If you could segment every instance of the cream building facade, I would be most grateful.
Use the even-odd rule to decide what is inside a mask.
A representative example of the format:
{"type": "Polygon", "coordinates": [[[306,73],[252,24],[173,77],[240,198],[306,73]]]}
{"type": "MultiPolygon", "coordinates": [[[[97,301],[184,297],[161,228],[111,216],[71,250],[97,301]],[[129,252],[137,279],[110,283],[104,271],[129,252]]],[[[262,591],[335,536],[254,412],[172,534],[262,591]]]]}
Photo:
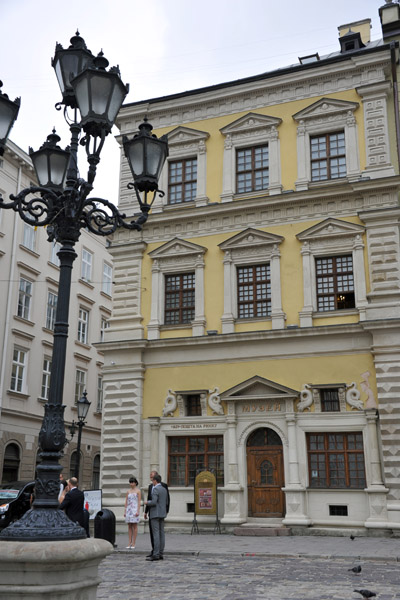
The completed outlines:
{"type": "MultiPolygon", "coordinates": [[[[49,388],[54,321],[58,294],[59,269],[56,245],[48,242],[45,229],[27,226],[14,211],[2,209],[0,213],[0,269],[2,282],[0,288],[2,315],[0,322],[0,465],[2,482],[33,479],[38,458],[38,438],[49,388]]],[[[102,378],[103,354],[92,345],[100,341],[108,324],[111,313],[112,271],[112,259],[103,240],[84,230],[77,245],[77,257],[73,268],[69,334],[64,396],[67,439],[71,438],[67,427],[78,418],[75,402],[86,388],[91,405],[82,436],[80,470],[81,485],[85,489],[100,488],[100,447],[102,408],[102,378]]],[[[5,200],[35,182],[35,175],[29,155],[9,140],[0,163],[0,192],[5,200]]],[[[68,477],[73,473],[76,456],[77,433],[66,447],[62,462],[64,475],[68,477]]]]}
{"type": "MultiPolygon", "coordinates": [[[[114,261],[113,313],[104,344],[104,392],[102,485],[104,502],[122,523],[124,490],[129,476],[135,474],[145,490],[150,469],[157,469],[171,488],[171,509],[166,523],[171,527],[192,527],[195,475],[201,469],[211,469],[217,476],[220,520],[225,530],[276,519],[298,533],[322,528],[388,532],[400,529],[399,375],[400,371],[399,142],[397,80],[400,6],[388,3],[380,9],[384,39],[371,43],[369,19],[339,27],[338,52],[299,58],[299,64],[249,78],[123,106],[118,120],[121,134],[130,137],[146,114],[158,135],[168,133],[170,153],[159,184],[166,194],[156,200],[143,233],[117,231],[110,250],[114,261]]],[[[128,165],[122,159],[120,208],[128,210],[130,200],[128,165]]],[[[213,517],[201,516],[201,525],[213,527],[213,517]]]]}

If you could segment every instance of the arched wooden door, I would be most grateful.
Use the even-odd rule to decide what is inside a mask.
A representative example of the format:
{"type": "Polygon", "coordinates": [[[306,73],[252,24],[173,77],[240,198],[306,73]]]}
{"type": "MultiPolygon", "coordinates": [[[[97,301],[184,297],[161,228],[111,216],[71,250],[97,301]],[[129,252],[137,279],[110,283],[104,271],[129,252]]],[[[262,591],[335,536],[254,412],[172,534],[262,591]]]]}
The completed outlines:
{"type": "Polygon", "coordinates": [[[250,517],[282,517],[284,513],[284,494],[282,490],[284,483],[283,453],[282,442],[277,433],[268,428],[259,428],[250,435],[247,442],[247,469],[248,491],[248,513],[250,517]]]}

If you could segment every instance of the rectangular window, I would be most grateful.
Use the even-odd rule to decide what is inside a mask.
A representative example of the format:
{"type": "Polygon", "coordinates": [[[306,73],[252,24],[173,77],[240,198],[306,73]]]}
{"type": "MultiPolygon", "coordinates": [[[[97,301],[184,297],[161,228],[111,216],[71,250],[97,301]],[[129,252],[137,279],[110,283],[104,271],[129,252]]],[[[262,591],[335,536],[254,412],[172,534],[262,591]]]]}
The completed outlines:
{"type": "Polygon", "coordinates": [[[88,342],[88,333],[89,313],[87,310],[80,308],[78,318],[78,334],[77,338],[80,343],[87,344],[88,342]]]}
{"type": "Polygon", "coordinates": [[[202,412],[201,408],[200,395],[198,394],[190,394],[192,395],[188,395],[185,397],[186,411],[186,415],[189,416],[201,416],[202,412]]]}
{"type": "Polygon", "coordinates": [[[102,291],[110,296],[112,295],[112,278],[113,270],[111,265],[105,262],[103,264],[103,274],[102,287],[102,291]]]}
{"type": "Polygon", "coordinates": [[[48,358],[44,358],[43,363],[42,381],[41,392],[41,398],[48,400],[49,396],[50,383],[51,367],[51,360],[48,358]]]}
{"type": "Polygon", "coordinates": [[[100,339],[101,342],[104,342],[105,338],[105,332],[108,327],[109,329],[110,324],[108,320],[104,318],[101,319],[100,339]]]}
{"type": "Polygon", "coordinates": [[[269,181],[269,154],[268,145],[253,147],[237,150],[236,155],[236,193],[250,192],[268,189],[269,181]]]}
{"type": "Polygon", "coordinates": [[[344,177],[346,176],[346,167],[345,142],[344,131],[334,133],[315,136],[310,137],[311,155],[311,181],[319,181],[344,177]]]}
{"type": "Polygon", "coordinates": [[[223,485],[224,481],[223,460],[223,436],[211,436],[191,437],[169,437],[169,467],[168,484],[171,486],[185,486],[194,485],[194,480],[197,474],[203,470],[209,470],[215,474],[218,485],[223,485]]]}
{"type": "Polygon", "coordinates": [[[60,262],[59,258],[57,254],[61,248],[61,244],[58,242],[53,241],[51,247],[51,253],[50,262],[56,266],[60,266],[60,262]]]}
{"type": "Polygon", "coordinates": [[[92,267],[93,257],[92,253],[85,249],[83,249],[82,252],[82,261],[81,265],[82,269],[81,274],[81,278],[85,280],[86,281],[90,282],[92,278],[92,267]]]}
{"type": "Polygon", "coordinates": [[[74,401],[76,405],[78,401],[82,396],[86,388],[86,372],[79,369],[76,370],[75,385],[75,396],[74,401]]]}
{"type": "Polygon", "coordinates": [[[186,274],[170,275],[165,276],[165,324],[169,325],[174,324],[188,324],[193,320],[195,313],[195,273],[184,273],[186,274]]]}
{"type": "Polygon", "coordinates": [[[333,412],[340,411],[339,393],[338,389],[320,389],[321,411],[324,412],[333,412]]]}
{"type": "Polygon", "coordinates": [[[23,392],[24,388],[24,383],[25,369],[27,357],[27,353],[24,351],[14,347],[13,355],[12,370],[10,390],[18,392],[23,392]]]}
{"type": "Polygon", "coordinates": [[[102,412],[103,400],[103,380],[102,376],[98,376],[97,381],[97,403],[96,412],[102,412]]]}
{"type": "Polygon", "coordinates": [[[31,225],[24,223],[24,228],[23,245],[27,248],[33,251],[34,251],[35,247],[35,239],[36,235],[35,228],[31,225]]]}
{"type": "Polygon", "coordinates": [[[20,317],[28,320],[30,315],[30,310],[32,294],[32,282],[20,277],[19,288],[17,314],[20,317]]]}
{"type": "Polygon", "coordinates": [[[363,437],[361,432],[354,433],[307,433],[308,458],[309,466],[309,479],[311,488],[361,489],[366,487],[363,445],[363,437]]]}
{"type": "Polygon", "coordinates": [[[326,311],[348,309],[355,307],[354,281],[352,255],[334,257],[316,258],[316,274],[317,296],[317,310],[322,312],[326,311]]]}
{"type": "Polygon", "coordinates": [[[58,296],[52,292],[48,292],[48,296],[46,316],[46,328],[50,330],[54,330],[58,296]]]}
{"type": "Polygon", "coordinates": [[[242,267],[237,267],[238,308],[238,318],[267,317],[271,315],[271,289],[270,264],[259,265],[242,267]]]}
{"type": "Polygon", "coordinates": [[[178,204],[195,200],[197,187],[197,161],[196,157],[191,159],[188,159],[169,162],[168,195],[168,204],[178,204]]]}

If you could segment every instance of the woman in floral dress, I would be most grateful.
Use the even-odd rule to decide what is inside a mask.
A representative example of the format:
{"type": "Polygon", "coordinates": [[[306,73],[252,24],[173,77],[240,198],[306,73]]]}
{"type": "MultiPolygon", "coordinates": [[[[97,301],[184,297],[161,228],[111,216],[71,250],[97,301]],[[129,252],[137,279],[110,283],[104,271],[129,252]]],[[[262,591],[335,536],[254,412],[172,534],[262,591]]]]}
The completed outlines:
{"type": "Polygon", "coordinates": [[[128,523],[129,544],[126,549],[134,549],[137,535],[137,525],[140,519],[139,515],[140,511],[141,493],[140,489],[138,487],[138,482],[135,477],[131,477],[129,480],[130,487],[126,494],[124,515],[126,523],[128,523]]]}

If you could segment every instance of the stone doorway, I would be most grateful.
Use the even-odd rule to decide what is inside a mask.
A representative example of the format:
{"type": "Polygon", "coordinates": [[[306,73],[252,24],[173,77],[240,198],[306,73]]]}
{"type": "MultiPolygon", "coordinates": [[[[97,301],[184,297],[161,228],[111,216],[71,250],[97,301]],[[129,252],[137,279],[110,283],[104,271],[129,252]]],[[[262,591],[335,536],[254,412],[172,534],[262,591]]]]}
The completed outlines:
{"type": "Polygon", "coordinates": [[[285,501],[283,490],[284,484],[284,474],[282,441],[277,433],[269,428],[259,428],[251,433],[246,443],[247,461],[248,507],[248,517],[271,518],[284,517],[285,501]]]}

